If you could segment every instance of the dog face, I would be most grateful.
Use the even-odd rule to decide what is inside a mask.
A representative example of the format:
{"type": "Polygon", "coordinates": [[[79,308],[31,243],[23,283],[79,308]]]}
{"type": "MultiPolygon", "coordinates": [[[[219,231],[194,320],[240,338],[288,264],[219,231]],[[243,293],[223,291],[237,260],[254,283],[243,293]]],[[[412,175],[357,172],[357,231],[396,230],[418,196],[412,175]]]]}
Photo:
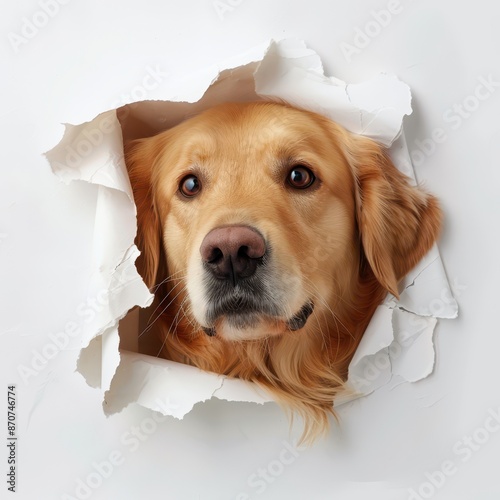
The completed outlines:
{"type": "Polygon", "coordinates": [[[371,314],[387,290],[397,296],[397,282],[416,264],[434,242],[439,229],[440,213],[436,200],[416,188],[393,166],[385,152],[374,141],[351,134],[322,116],[273,102],[219,105],[155,137],[136,141],[127,150],[127,164],[138,212],[138,245],[142,253],[137,265],[149,287],[162,282],[160,298],[169,332],[165,338],[169,358],[184,359],[200,367],[260,381],[288,399],[295,392],[304,400],[326,383],[333,385],[327,396],[317,393],[311,407],[326,409],[331,403],[371,314]]]}
{"type": "Polygon", "coordinates": [[[314,309],[318,315],[330,303],[332,296],[342,294],[331,283],[345,285],[353,278],[348,272],[356,258],[354,205],[352,176],[335,143],[329,140],[328,132],[307,114],[277,106],[246,106],[243,112],[236,112],[242,108],[225,106],[186,122],[168,135],[168,143],[159,155],[155,183],[160,223],[169,274],[185,275],[187,298],[192,316],[204,330],[228,340],[247,340],[294,331],[302,327],[314,309]]]}

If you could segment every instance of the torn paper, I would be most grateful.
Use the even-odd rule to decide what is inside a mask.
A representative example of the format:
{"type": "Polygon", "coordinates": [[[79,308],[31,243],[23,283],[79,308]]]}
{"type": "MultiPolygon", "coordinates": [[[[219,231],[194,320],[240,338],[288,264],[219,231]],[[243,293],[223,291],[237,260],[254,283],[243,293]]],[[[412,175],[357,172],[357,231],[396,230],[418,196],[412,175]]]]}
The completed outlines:
{"type": "MultiPolygon", "coordinates": [[[[135,352],[137,341],[125,335],[125,329],[139,333],[138,323],[129,316],[119,323],[131,308],[148,306],[153,299],[133,265],[139,252],[134,244],[136,229],[135,207],[123,157],[122,135],[127,140],[153,135],[174,126],[193,115],[222,102],[241,102],[263,100],[284,100],[298,107],[323,114],[353,132],[365,135],[389,147],[392,159],[400,170],[415,179],[402,128],[403,118],[411,113],[411,95],[408,86],[394,76],[382,74],[364,83],[349,84],[325,75],[319,56],[301,41],[286,40],[262,45],[221,66],[182,84],[182,91],[175,95],[164,95],[163,100],[131,103],[116,110],[106,111],[87,123],[66,126],[64,138],[46,155],[54,172],[63,182],[84,181],[94,186],[88,205],[81,208],[96,212],[89,297],[100,302],[81,337],[82,352],[78,368],[92,386],[101,385],[106,413],[116,413],[134,402],[180,419],[198,403],[214,397],[231,401],[265,402],[272,399],[254,384],[203,371],[195,368],[135,352]]],[[[432,372],[434,361],[433,331],[438,318],[456,318],[457,308],[437,248],[435,246],[401,283],[400,301],[390,296],[377,310],[351,363],[350,383],[358,395],[368,394],[385,384],[395,375],[413,383],[432,372]]]]}

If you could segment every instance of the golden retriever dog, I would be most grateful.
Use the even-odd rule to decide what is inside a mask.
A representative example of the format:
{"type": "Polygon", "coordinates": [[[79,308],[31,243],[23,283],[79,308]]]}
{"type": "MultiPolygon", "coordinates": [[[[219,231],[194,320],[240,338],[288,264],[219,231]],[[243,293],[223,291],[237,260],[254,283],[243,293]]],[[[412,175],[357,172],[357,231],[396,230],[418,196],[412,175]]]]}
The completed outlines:
{"type": "Polygon", "coordinates": [[[436,198],[411,185],[408,178],[396,169],[384,148],[367,138],[353,134],[321,115],[273,102],[220,104],[155,136],[130,142],[126,147],[126,162],[137,208],[138,233],[136,241],[141,253],[136,264],[146,283],[156,294],[154,321],[160,325],[162,340],[161,356],[206,370],[252,381],[266,388],[283,407],[304,417],[304,439],[310,440],[326,430],[336,395],[343,390],[350,361],[377,306],[389,292],[398,297],[398,282],[426,253],[439,235],[441,212],[436,198]]]}

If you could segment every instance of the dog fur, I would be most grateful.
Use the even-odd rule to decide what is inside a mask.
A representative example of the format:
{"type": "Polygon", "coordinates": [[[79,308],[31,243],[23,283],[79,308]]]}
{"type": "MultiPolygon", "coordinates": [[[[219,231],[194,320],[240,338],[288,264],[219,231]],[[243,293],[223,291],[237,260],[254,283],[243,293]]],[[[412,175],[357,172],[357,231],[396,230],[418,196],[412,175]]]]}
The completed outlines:
{"type": "Polygon", "coordinates": [[[345,384],[348,366],[373,313],[388,292],[398,297],[398,282],[424,256],[438,237],[442,217],[437,199],[415,186],[393,166],[386,150],[372,140],[351,133],[325,117],[280,103],[259,102],[242,104],[228,103],[209,109],[154,137],[136,140],[126,146],[126,162],[137,208],[138,232],[136,242],[142,253],[136,264],[146,283],[157,295],[153,320],[161,329],[163,357],[214,372],[253,381],[269,390],[280,404],[304,417],[304,439],[310,440],[328,428],[328,415],[333,413],[333,402],[345,384]],[[259,262],[257,286],[240,293],[235,286],[223,285],[239,300],[253,294],[252,303],[262,304],[262,313],[230,311],[208,320],[211,308],[209,287],[219,287],[200,258],[200,248],[209,231],[235,226],[253,228],[266,243],[266,262],[259,262]],[[291,169],[305,167],[316,178],[309,188],[297,189],[289,183],[291,169]],[[193,197],[183,197],[179,186],[187,175],[195,175],[202,189],[193,197]],[[315,305],[304,325],[294,332],[290,320],[308,303],[315,305]]]}

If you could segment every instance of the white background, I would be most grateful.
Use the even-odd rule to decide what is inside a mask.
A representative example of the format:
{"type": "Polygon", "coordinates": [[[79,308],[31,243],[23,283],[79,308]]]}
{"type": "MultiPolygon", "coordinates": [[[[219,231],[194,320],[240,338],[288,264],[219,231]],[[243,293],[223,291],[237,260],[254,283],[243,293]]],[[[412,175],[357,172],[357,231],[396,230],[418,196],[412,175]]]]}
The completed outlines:
{"type": "Polygon", "coordinates": [[[489,415],[500,412],[499,311],[500,122],[499,7],[493,0],[466,2],[419,0],[308,1],[250,0],[191,0],[186,2],[66,0],[66,5],[52,3],[50,16],[42,15],[41,1],[10,2],[0,19],[0,50],[4,68],[1,79],[0,250],[0,377],[0,440],[6,434],[7,384],[18,384],[18,474],[16,495],[6,491],[7,448],[0,444],[0,497],[43,500],[52,498],[213,500],[254,499],[363,499],[404,500],[414,498],[500,500],[500,428],[489,415]],[[298,437],[298,428],[289,433],[286,418],[275,404],[257,405],[214,400],[198,405],[182,422],[170,418],[153,425],[150,411],[134,406],[106,420],[101,409],[101,395],[73,371],[79,351],[72,344],[24,382],[19,375],[19,366],[30,366],[36,353],[76,315],[77,307],[86,296],[93,216],[83,204],[90,187],[82,185],[63,186],[52,174],[42,154],[61,140],[63,122],[80,123],[121,104],[142,81],[150,68],[158,68],[163,76],[153,93],[174,93],[178,81],[271,38],[298,37],[321,55],[327,74],[352,82],[364,81],[382,71],[395,73],[412,88],[414,114],[404,120],[409,149],[415,153],[417,177],[442,200],[446,221],[439,247],[460,307],[460,319],[439,322],[435,335],[437,358],[434,373],[426,380],[410,385],[395,381],[370,396],[340,408],[340,427],[332,421],[332,433],[313,447],[290,454],[282,451],[298,437]],[[479,89],[482,100],[473,97],[482,78],[494,82],[489,92],[479,89]],[[112,471],[95,469],[111,458],[116,458],[112,471]],[[439,143],[430,144],[434,129],[444,129],[439,143]],[[142,425],[142,440],[130,441],[131,434],[142,425]],[[90,490],[78,489],[79,480],[92,483],[90,490]],[[376,13],[392,7],[391,19],[376,13]],[[357,50],[348,56],[344,44],[350,44],[357,50]],[[425,156],[414,152],[425,143],[425,156]],[[453,106],[465,105],[462,117],[453,106]],[[25,28],[35,20],[41,27],[25,28]],[[450,474],[435,473],[444,467],[450,474]]]}

